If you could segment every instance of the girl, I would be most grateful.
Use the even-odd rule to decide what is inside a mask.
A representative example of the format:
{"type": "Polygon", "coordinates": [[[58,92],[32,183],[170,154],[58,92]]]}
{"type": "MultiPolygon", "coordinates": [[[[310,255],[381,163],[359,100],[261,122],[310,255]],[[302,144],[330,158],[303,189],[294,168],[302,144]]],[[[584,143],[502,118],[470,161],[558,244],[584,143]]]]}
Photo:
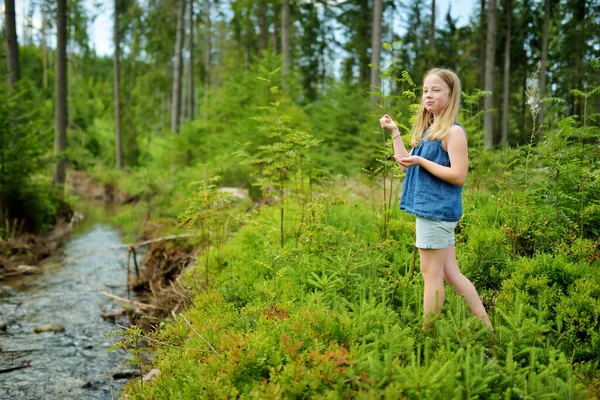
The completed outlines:
{"type": "Polygon", "coordinates": [[[490,320],[474,286],[460,271],[457,265],[455,249],[454,229],[462,214],[462,187],[466,180],[468,168],[468,148],[465,129],[456,121],[459,110],[461,89],[460,80],[454,72],[444,69],[434,68],[424,76],[421,106],[412,129],[411,154],[406,150],[397,126],[387,114],[380,119],[381,126],[392,133],[395,160],[406,173],[400,205],[401,209],[416,216],[416,246],[419,250],[421,271],[424,281],[424,330],[431,326],[431,317],[440,314],[444,301],[444,281],[450,284],[458,294],[462,295],[471,313],[480,318],[493,330],[490,320]]]}

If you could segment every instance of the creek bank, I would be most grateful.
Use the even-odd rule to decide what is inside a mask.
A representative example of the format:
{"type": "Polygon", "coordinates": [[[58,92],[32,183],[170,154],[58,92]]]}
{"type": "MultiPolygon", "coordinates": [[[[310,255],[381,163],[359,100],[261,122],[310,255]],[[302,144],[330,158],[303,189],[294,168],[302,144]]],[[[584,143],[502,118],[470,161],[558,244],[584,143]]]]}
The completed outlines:
{"type": "MultiPolygon", "coordinates": [[[[119,326],[130,325],[129,312],[125,311],[120,302],[102,295],[102,290],[123,298],[128,297],[125,263],[128,247],[121,242],[121,233],[111,221],[112,211],[96,204],[83,202],[80,206],[84,209],[85,219],[75,225],[51,259],[39,266],[39,273],[13,276],[0,283],[0,398],[15,399],[56,398],[114,399],[128,378],[141,375],[138,369],[122,368],[133,357],[122,349],[108,351],[119,340],[111,333],[119,333],[119,326]]],[[[146,301],[131,295],[131,301],[146,301]]]]}
{"type": "MultiPolygon", "coordinates": [[[[76,223],[80,221],[83,217],[80,213],[73,212],[66,204],[62,208],[64,213],[60,215],[56,224],[50,232],[40,235],[20,231],[15,220],[11,229],[9,222],[5,231],[8,232],[7,237],[0,241],[0,281],[14,276],[39,273],[41,270],[37,265],[42,261],[52,256],[66,239],[76,223]]],[[[0,298],[3,292],[0,289],[0,298]]]]}

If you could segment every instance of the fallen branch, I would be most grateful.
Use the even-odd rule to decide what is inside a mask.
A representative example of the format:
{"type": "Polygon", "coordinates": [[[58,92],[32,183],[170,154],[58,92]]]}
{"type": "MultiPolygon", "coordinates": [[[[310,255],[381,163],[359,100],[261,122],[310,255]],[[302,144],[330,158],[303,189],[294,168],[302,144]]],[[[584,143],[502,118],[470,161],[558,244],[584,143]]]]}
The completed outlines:
{"type": "Polygon", "coordinates": [[[0,280],[12,276],[20,275],[24,274],[39,273],[41,272],[41,269],[37,267],[25,265],[18,265],[15,270],[10,271],[3,274],[0,274],[0,280]]]}
{"type": "Polygon", "coordinates": [[[0,369],[0,373],[6,373],[17,370],[25,368],[30,367],[30,363],[29,360],[25,359],[22,363],[21,365],[14,366],[0,369]]]}
{"type": "Polygon", "coordinates": [[[161,308],[151,304],[143,303],[132,300],[129,300],[105,291],[99,291],[99,293],[103,295],[114,299],[123,302],[136,306],[143,309],[144,308],[156,309],[160,310],[161,308]]]}
{"type": "Polygon", "coordinates": [[[114,319],[114,318],[126,315],[128,314],[128,310],[122,310],[122,311],[111,313],[103,313],[102,312],[101,317],[105,319],[110,318],[114,319]]]}

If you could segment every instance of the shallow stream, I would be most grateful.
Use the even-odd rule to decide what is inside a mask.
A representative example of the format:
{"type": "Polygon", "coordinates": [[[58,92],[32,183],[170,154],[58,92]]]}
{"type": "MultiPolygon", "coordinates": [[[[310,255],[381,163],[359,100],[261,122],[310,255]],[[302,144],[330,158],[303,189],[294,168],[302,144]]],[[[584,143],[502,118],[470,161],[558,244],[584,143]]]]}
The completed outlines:
{"type": "MultiPolygon", "coordinates": [[[[108,349],[117,339],[104,334],[120,329],[115,324],[126,325],[128,321],[127,317],[104,319],[100,314],[117,312],[123,309],[118,302],[98,293],[104,291],[127,298],[126,277],[127,249],[122,249],[77,259],[60,267],[45,268],[43,273],[0,281],[0,371],[29,363],[28,367],[0,373],[0,399],[108,399],[119,398],[119,389],[123,387],[125,379],[114,378],[116,373],[133,372],[131,366],[123,366],[131,357],[121,349],[108,353],[108,349]],[[57,324],[64,328],[64,332],[49,332],[35,333],[33,329],[46,324],[57,324]]],[[[93,251],[121,245],[121,235],[117,227],[109,222],[110,213],[101,206],[90,206],[83,210],[84,220],[78,224],[64,245],[60,257],[48,261],[54,263],[66,258],[75,257],[93,251]]]]}

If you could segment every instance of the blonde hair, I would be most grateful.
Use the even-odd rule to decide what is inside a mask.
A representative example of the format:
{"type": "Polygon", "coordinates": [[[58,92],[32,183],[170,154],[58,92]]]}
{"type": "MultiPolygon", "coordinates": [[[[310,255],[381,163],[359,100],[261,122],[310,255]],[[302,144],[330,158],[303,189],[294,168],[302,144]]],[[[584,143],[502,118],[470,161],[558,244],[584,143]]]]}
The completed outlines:
{"type": "Polygon", "coordinates": [[[411,144],[413,147],[419,145],[423,134],[426,129],[430,128],[426,138],[429,140],[443,140],[449,133],[450,129],[454,124],[458,116],[460,106],[461,88],[460,78],[451,70],[439,68],[433,68],[427,72],[423,79],[423,81],[433,74],[439,77],[449,87],[449,97],[447,105],[435,121],[432,113],[425,108],[422,101],[414,122],[412,128],[412,135],[411,144]]]}

